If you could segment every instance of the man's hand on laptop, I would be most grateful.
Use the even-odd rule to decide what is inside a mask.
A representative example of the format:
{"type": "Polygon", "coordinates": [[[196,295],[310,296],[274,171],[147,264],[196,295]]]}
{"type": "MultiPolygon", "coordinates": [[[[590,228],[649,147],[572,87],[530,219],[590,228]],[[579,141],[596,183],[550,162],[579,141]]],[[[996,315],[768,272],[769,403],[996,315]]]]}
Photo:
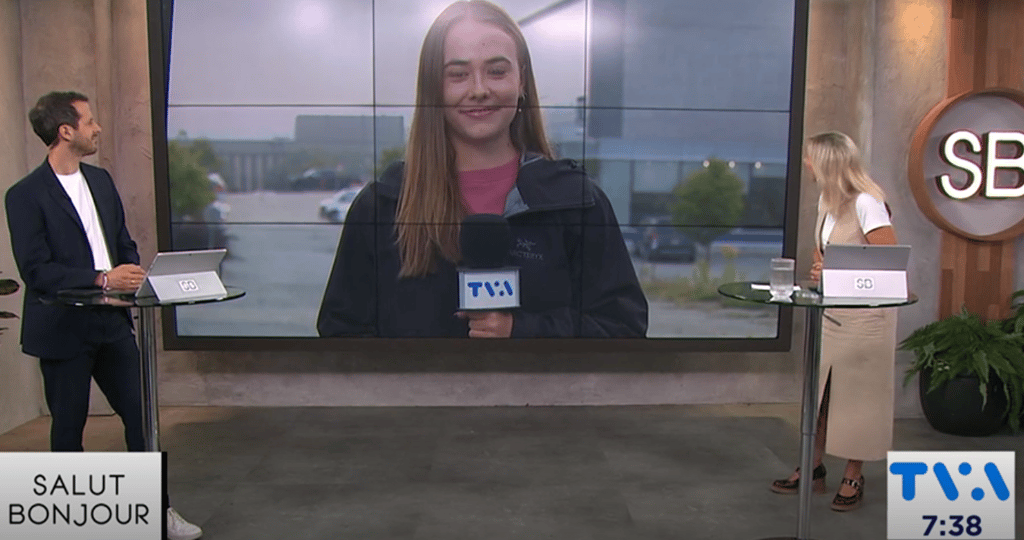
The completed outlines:
{"type": "Polygon", "coordinates": [[[129,291],[135,291],[140,287],[145,276],[145,272],[140,266],[133,264],[122,264],[107,272],[107,289],[129,291]]]}

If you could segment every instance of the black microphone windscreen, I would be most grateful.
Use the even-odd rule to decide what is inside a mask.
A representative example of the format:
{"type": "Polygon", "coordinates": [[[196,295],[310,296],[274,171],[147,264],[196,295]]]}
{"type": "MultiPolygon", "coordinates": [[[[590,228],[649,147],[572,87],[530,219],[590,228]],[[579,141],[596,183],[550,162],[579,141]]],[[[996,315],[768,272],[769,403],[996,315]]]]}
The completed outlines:
{"type": "Polygon", "coordinates": [[[460,244],[463,266],[470,268],[500,268],[506,266],[507,262],[508,252],[511,246],[511,234],[508,222],[503,216],[492,214],[474,214],[466,217],[462,224],[460,232],[460,244]]]}

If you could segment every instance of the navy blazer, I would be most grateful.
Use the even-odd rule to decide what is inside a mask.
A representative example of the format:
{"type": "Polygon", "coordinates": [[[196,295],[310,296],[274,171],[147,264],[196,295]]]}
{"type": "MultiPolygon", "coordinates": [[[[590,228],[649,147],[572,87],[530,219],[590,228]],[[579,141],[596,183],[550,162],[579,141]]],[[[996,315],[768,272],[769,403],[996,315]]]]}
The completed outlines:
{"type": "MultiPolygon", "coordinates": [[[[23,351],[27,354],[43,358],[68,358],[80,352],[89,331],[90,309],[41,303],[41,297],[53,297],[58,290],[94,287],[97,274],[90,246],[83,225],[71,200],[57,178],[47,159],[41,165],[7,191],[5,201],[14,258],[25,287],[21,340],[23,351]]],[[[113,266],[129,263],[138,264],[140,260],[136,245],[128,233],[123,206],[110,174],[104,169],[82,163],[80,167],[94,201],[113,266]]],[[[118,308],[122,311],[130,324],[128,309],[118,308]]]]}

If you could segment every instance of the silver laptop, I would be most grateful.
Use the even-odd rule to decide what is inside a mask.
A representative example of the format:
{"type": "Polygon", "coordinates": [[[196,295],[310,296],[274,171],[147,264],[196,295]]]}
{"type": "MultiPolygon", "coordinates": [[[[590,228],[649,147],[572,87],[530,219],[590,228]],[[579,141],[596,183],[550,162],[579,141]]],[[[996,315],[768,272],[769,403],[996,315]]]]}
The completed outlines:
{"type": "Polygon", "coordinates": [[[823,269],[874,270],[893,270],[906,271],[908,266],[911,246],[907,245],[851,244],[827,244],[823,260],[823,269]]]}
{"type": "Polygon", "coordinates": [[[168,252],[157,253],[150,265],[142,285],[136,293],[136,297],[157,297],[160,302],[215,299],[226,296],[227,292],[219,276],[220,265],[226,254],[227,249],[214,249],[210,250],[168,252]]]}
{"type": "Polygon", "coordinates": [[[907,296],[906,272],[909,262],[911,245],[843,244],[830,244],[826,246],[823,261],[823,269],[821,289],[823,296],[833,301],[869,305],[885,301],[905,300],[907,296]]]}

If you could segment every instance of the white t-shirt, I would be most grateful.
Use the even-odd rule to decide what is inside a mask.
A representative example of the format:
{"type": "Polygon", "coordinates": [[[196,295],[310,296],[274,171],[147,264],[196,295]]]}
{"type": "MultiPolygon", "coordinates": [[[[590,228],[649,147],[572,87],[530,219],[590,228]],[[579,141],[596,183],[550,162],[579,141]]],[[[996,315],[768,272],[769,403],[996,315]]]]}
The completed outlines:
{"type": "Polygon", "coordinates": [[[86,235],[92,252],[95,270],[102,271],[110,270],[112,266],[108,249],[91,192],[80,169],[70,175],[56,175],[61,184],[71,200],[85,229],[86,235]]]}
{"type": "MultiPolygon", "coordinates": [[[[885,226],[892,226],[888,212],[884,204],[873,196],[866,193],[860,193],[854,202],[859,223],[862,231],[865,235],[872,230],[885,226]]],[[[830,213],[825,217],[822,229],[821,242],[822,246],[826,245],[836,223],[834,216],[830,213]]],[[[822,204],[821,198],[818,206],[822,204]]]]}

